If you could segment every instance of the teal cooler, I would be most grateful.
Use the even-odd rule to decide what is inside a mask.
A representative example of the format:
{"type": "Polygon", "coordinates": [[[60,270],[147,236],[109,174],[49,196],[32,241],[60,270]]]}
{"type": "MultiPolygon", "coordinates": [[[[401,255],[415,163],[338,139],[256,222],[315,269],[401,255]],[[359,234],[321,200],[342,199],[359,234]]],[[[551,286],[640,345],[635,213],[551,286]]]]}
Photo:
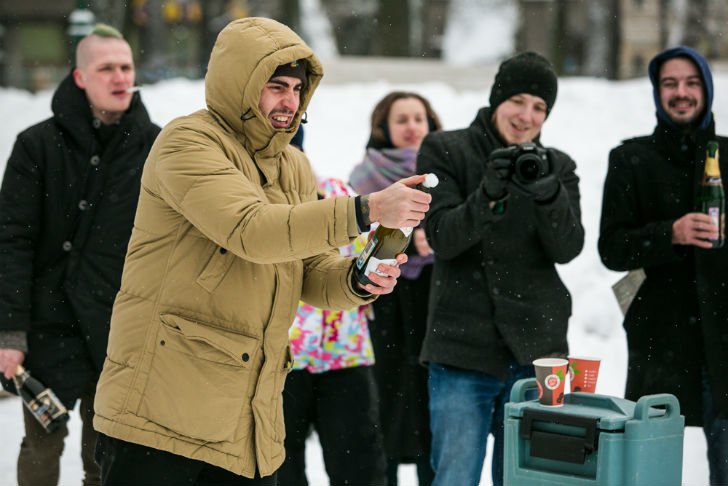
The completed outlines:
{"type": "Polygon", "coordinates": [[[665,394],[643,396],[636,402],[609,396],[576,392],[565,395],[565,404],[559,407],[548,407],[539,404],[537,400],[525,400],[526,392],[537,388],[536,380],[531,378],[517,381],[512,390],[510,400],[505,407],[504,485],[509,486],[675,486],[681,485],[684,423],[676,396],[665,394]]]}

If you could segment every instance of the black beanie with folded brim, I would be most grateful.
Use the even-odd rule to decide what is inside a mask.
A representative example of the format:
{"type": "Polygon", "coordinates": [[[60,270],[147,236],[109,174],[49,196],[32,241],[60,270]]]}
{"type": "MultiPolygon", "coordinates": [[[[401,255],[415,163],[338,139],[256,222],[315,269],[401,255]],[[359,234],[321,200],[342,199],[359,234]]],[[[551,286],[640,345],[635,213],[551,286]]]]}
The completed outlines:
{"type": "Polygon", "coordinates": [[[492,87],[489,100],[491,112],[495,112],[498,105],[515,95],[523,93],[537,96],[543,99],[547,106],[547,116],[555,102],[557,94],[557,77],[549,61],[542,56],[534,52],[525,52],[516,55],[504,61],[500,66],[492,87]]]}
{"type": "Polygon", "coordinates": [[[280,76],[286,76],[300,79],[305,86],[307,79],[307,62],[305,59],[301,59],[278,66],[271,76],[271,79],[280,76]]]}

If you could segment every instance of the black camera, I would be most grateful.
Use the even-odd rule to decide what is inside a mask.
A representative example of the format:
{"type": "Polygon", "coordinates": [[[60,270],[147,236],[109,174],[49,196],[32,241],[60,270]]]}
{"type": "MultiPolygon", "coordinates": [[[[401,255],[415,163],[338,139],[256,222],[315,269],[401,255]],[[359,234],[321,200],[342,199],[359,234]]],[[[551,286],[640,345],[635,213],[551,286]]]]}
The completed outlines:
{"type": "Polygon", "coordinates": [[[535,181],[549,174],[550,170],[549,160],[547,150],[532,143],[524,143],[519,145],[515,145],[508,148],[512,152],[511,159],[513,162],[513,176],[520,182],[526,183],[535,181]]]}

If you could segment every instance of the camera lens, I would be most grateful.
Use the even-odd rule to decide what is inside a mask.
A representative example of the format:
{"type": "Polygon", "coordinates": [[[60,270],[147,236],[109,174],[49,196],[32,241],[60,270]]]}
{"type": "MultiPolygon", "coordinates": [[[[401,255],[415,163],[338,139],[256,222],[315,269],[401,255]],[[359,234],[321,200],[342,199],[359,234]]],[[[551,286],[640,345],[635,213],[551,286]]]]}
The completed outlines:
{"type": "Polygon", "coordinates": [[[524,182],[531,182],[537,180],[545,173],[544,162],[538,154],[530,153],[525,153],[518,157],[515,162],[515,175],[524,182]]]}

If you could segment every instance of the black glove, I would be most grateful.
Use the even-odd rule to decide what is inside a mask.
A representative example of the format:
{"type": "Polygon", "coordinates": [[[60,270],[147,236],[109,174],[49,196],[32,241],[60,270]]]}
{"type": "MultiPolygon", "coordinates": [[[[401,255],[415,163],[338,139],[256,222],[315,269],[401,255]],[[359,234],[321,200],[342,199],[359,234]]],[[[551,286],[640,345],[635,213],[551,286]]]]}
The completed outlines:
{"type": "Polygon", "coordinates": [[[487,197],[493,201],[497,201],[502,199],[508,195],[507,186],[512,174],[513,167],[512,160],[512,150],[508,148],[501,148],[492,151],[485,165],[485,173],[482,182],[482,188],[487,197]]]}
{"type": "Polygon", "coordinates": [[[560,182],[556,174],[554,158],[549,150],[548,155],[548,174],[533,180],[524,180],[518,177],[512,177],[510,188],[516,193],[532,199],[537,202],[545,202],[553,200],[559,191],[560,187],[560,182]]]}
{"type": "Polygon", "coordinates": [[[553,173],[532,181],[523,181],[513,178],[512,185],[513,192],[532,199],[537,202],[544,202],[551,201],[558,193],[560,186],[559,179],[553,173]]]}

